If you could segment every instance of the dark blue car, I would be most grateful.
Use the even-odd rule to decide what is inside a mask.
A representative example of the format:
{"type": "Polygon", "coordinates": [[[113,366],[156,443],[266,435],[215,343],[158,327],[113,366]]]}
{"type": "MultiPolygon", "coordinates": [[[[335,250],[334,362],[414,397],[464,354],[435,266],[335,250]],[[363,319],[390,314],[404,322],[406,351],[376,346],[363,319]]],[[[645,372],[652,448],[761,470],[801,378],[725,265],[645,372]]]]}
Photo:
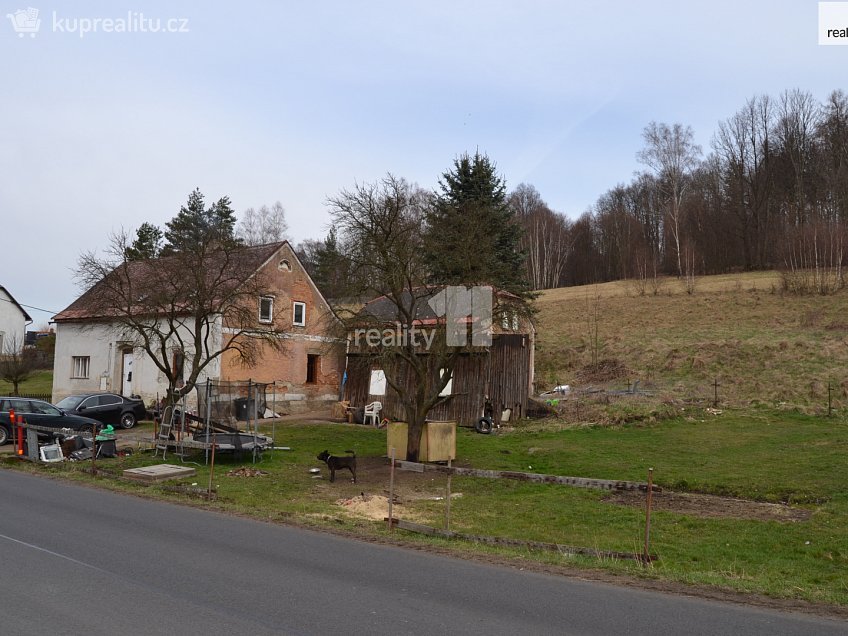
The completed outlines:
{"type": "Polygon", "coordinates": [[[93,426],[97,426],[98,430],[103,427],[99,422],[88,417],[66,413],[46,401],[16,397],[0,397],[0,445],[5,444],[11,440],[13,436],[10,418],[10,409],[14,409],[16,415],[23,415],[24,421],[28,424],[59,430],[64,429],[70,429],[74,431],[91,431],[93,426]]]}

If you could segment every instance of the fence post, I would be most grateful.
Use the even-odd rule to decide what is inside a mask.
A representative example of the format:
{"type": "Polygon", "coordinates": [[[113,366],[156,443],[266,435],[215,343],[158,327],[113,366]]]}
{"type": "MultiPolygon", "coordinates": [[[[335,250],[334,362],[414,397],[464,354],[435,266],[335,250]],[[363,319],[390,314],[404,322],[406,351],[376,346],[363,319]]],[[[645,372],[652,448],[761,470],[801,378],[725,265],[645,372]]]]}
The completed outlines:
{"type": "Polygon", "coordinates": [[[717,408],[718,406],[718,386],[719,386],[717,377],[714,380],[714,397],[713,408],[717,408]]]}
{"type": "Polygon", "coordinates": [[[395,448],[391,447],[391,458],[390,479],[388,503],[388,528],[391,533],[394,527],[393,520],[393,506],[394,486],[395,464],[395,448]]]}
{"type": "Polygon", "coordinates": [[[445,513],[445,531],[450,532],[450,517],[451,495],[451,481],[452,477],[451,468],[452,463],[449,457],[447,465],[448,469],[445,498],[446,502],[445,513]]]}
{"type": "Polygon", "coordinates": [[[646,502],[646,518],[645,527],[644,550],[643,556],[645,565],[650,565],[650,536],[651,520],[652,498],[653,476],[653,468],[649,468],[648,473],[648,478],[646,502]]]}

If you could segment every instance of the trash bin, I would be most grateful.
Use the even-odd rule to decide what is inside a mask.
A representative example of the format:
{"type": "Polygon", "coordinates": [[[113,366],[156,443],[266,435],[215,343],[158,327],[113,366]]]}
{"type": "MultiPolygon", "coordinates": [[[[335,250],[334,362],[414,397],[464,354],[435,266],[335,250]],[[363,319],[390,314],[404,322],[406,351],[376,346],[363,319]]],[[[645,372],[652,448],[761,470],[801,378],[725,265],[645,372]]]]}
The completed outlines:
{"type": "Polygon", "coordinates": [[[264,404],[260,404],[253,398],[236,398],[234,401],[234,406],[236,419],[240,421],[244,421],[260,419],[260,415],[264,413],[264,404]]]}

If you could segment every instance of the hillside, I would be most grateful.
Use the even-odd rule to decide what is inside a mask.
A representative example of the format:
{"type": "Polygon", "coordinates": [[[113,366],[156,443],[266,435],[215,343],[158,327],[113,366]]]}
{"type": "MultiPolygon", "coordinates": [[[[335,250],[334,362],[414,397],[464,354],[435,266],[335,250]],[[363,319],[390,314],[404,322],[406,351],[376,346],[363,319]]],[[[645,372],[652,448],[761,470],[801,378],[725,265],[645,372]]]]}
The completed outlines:
{"type": "Polygon", "coordinates": [[[589,385],[623,388],[636,379],[665,402],[699,400],[708,405],[713,399],[713,381],[718,378],[720,402],[724,406],[762,405],[796,407],[812,413],[827,409],[828,383],[832,386],[834,408],[848,405],[848,292],[828,296],[797,296],[781,293],[780,275],[772,271],[698,278],[694,295],[687,294],[679,280],[667,279],[657,295],[640,295],[633,282],[625,281],[544,291],[538,300],[538,345],[536,359],[536,386],[539,391],[564,383],[581,389],[589,385]],[[600,366],[592,366],[594,349],[600,366]]]}

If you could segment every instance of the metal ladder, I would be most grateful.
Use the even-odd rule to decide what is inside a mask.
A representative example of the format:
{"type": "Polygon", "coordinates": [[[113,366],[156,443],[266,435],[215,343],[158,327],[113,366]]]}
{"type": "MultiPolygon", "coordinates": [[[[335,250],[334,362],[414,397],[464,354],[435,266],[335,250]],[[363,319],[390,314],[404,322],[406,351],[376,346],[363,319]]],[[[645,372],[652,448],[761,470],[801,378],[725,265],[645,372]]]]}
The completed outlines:
{"type": "Polygon", "coordinates": [[[155,441],[154,457],[156,457],[160,449],[162,452],[162,459],[165,459],[169,444],[172,445],[170,437],[174,424],[174,420],[177,415],[177,409],[172,406],[168,406],[165,413],[169,417],[163,417],[159,427],[155,441]],[[170,408],[170,413],[167,412],[170,408]]]}

